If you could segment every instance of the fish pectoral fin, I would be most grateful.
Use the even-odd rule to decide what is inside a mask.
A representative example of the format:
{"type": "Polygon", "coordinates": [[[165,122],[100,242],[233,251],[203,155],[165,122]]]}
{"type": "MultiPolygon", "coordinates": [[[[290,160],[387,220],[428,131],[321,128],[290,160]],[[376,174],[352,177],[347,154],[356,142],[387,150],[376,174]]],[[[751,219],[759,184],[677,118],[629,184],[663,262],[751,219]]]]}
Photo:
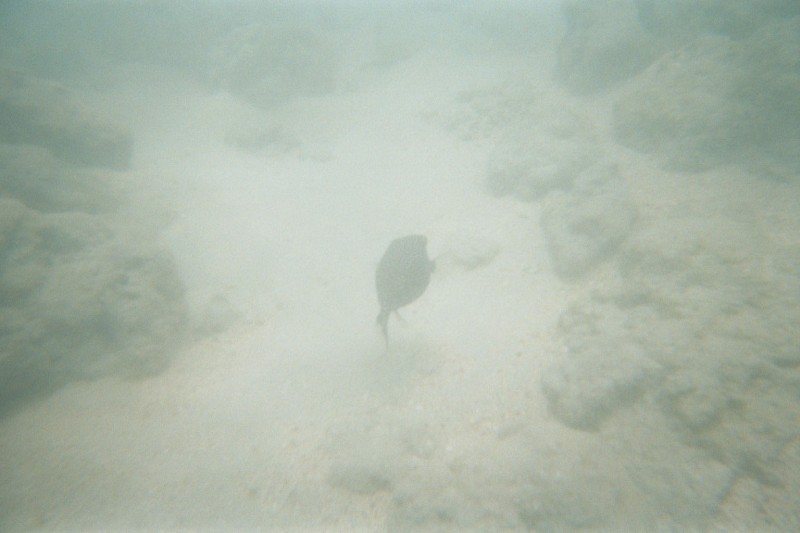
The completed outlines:
{"type": "Polygon", "coordinates": [[[401,314],[400,316],[399,310],[394,310],[394,312],[397,317],[403,325],[407,325],[407,322],[401,314]]]}

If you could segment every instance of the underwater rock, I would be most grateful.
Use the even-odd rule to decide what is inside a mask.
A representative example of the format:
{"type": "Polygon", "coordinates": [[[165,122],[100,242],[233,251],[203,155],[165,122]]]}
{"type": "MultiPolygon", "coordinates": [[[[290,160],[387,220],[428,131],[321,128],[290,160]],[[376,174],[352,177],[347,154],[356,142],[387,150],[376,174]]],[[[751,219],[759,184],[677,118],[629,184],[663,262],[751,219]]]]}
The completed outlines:
{"type": "Polygon", "coordinates": [[[111,212],[121,204],[125,190],[124,182],[117,173],[107,170],[78,168],[65,165],[44,148],[32,145],[0,144],[0,196],[16,198],[30,208],[43,212],[79,211],[89,213],[111,212]]]}
{"type": "Polygon", "coordinates": [[[557,74],[563,84],[576,92],[589,93],[605,89],[616,83],[629,78],[646,68],[663,50],[662,44],[641,25],[636,0],[567,0],[562,4],[567,24],[567,30],[558,48],[557,74]]]}
{"type": "Polygon", "coordinates": [[[800,51],[800,16],[788,20],[769,24],[740,41],[721,36],[706,36],[660,58],[619,96],[614,107],[614,133],[621,143],[643,152],[658,154],[666,166],[683,170],[701,170],[720,165],[735,164],[754,169],[784,167],[792,174],[800,167],[800,153],[797,149],[797,141],[800,137],[800,101],[794,96],[800,83],[800,67],[797,62],[800,51]]]}
{"type": "MultiPolygon", "coordinates": [[[[571,90],[581,93],[591,93],[613,88],[642,72],[657,60],[665,67],[663,55],[710,36],[715,36],[736,40],[745,39],[763,28],[800,15],[800,4],[792,0],[762,0],[755,2],[748,0],[675,0],[668,2],[657,0],[568,0],[562,4],[567,27],[558,49],[557,74],[562,83],[571,90]]],[[[765,77],[761,80],[769,80],[774,78],[765,77]]]]}
{"type": "Polygon", "coordinates": [[[800,291],[796,260],[800,255],[798,247],[778,248],[755,227],[726,217],[680,217],[660,220],[629,238],[618,257],[620,280],[575,303],[562,317],[558,328],[566,351],[554,355],[540,382],[552,414],[566,425],[583,429],[602,427],[616,414],[636,411],[658,413],[687,446],[699,448],[738,475],[752,476],[768,483],[775,475],[770,466],[781,449],[800,434],[795,406],[800,375],[796,346],[800,346],[800,321],[795,300],[800,291]],[[775,267],[763,271],[764,260],[775,267]]]}
{"type": "Polygon", "coordinates": [[[537,437],[499,440],[474,436],[469,447],[447,455],[443,462],[440,450],[435,459],[407,469],[394,485],[388,522],[390,531],[528,531],[625,530],[650,531],[660,520],[672,524],[705,518],[715,511],[726,494],[734,476],[731,470],[700,451],[682,445],[669,431],[662,417],[631,419],[614,434],[542,432],[541,426],[530,430],[537,437]],[[620,512],[621,501],[626,503],[625,513],[620,512]],[[682,469],[664,465],[686,465],[682,469]]]}
{"type": "Polygon", "coordinates": [[[712,453],[730,467],[769,483],[769,466],[786,443],[800,434],[793,405],[800,382],[800,318],[795,301],[800,291],[798,272],[799,246],[780,247],[752,225],[725,217],[703,219],[688,217],[656,225],[632,239],[619,259],[627,288],[616,299],[631,307],[630,327],[642,338],[649,336],[656,347],[651,355],[671,370],[667,379],[655,391],[659,406],[686,440],[712,453]],[[634,322],[642,315],[632,311],[650,308],[650,321],[634,322]],[[772,266],[764,271],[764,261],[772,266]]]}
{"type": "Polygon", "coordinates": [[[251,24],[235,30],[223,39],[211,55],[210,82],[259,106],[270,107],[298,97],[322,95],[331,92],[335,86],[335,71],[336,57],[330,44],[321,33],[309,27],[275,24],[251,24]]]}
{"type": "Polygon", "coordinates": [[[680,47],[698,36],[713,34],[739,39],[747,37],[765,24],[794,16],[800,14],[800,4],[793,0],[759,0],[755,2],[751,0],[673,0],[668,3],[658,0],[636,0],[637,15],[643,27],[656,36],[666,40],[671,44],[670,48],[680,47]]]}
{"type": "Polygon", "coordinates": [[[479,235],[479,229],[472,232],[453,235],[447,238],[440,248],[441,251],[436,260],[436,266],[437,272],[453,269],[468,271],[484,267],[493,261],[500,252],[500,247],[494,239],[479,235]]]}
{"type": "Polygon", "coordinates": [[[3,260],[0,273],[0,416],[32,396],[43,394],[66,382],[109,375],[136,376],[151,374],[165,367],[186,323],[186,313],[182,286],[169,255],[163,250],[116,232],[99,217],[82,213],[42,214],[12,200],[2,199],[0,203],[0,256],[3,260]]]}
{"type": "Polygon", "coordinates": [[[468,91],[461,93],[453,110],[440,115],[443,125],[465,139],[490,139],[492,148],[486,165],[485,184],[489,193],[498,196],[511,195],[526,201],[537,200],[554,190],[571,188],[579,173],[598,161],[601,153],[597,127],[585,112],[559,91],[545,89],[538,85],[518,80],[512,80],[498,85],[490,90],[468,91]]]}
{"type": "Polygon", "coordinates": [[[614,316],[614,309],[585,303],[571,307],[562,317],[559,329],[564,335],[564,352],[558,356],[557,361],[544,369],[541,380],[542,391],[547,399],[550,412],[566,425],[580,429],[595,429],[610,415],[621,407],[635,402],[649,388],[663,379],[665,368],[649,356],[648,346],[639,339],[629,338],[625,335],[624,320],[614,316]]]}
{"type": "Polygon", "coordinates": [[[636,216],[636,210],[627,197],[624,185],[614,165],[598,164],[588,169],[579,177],[575,187],[568,192],[555,192],[544,199],[541,223],[555,271],[562,277],[573,278],[584,274],[614,252],[630,231],[636,216]]]}
{"type": "Polygon", "coordinates": [[[511,143],[506,150],[499,149],[490,158],[487,171],[486,184],[491,193],[500,196],[510,194],[524,200],[535,200],[541,198],[551,191],[570,189],[579,173],[595,162],[597,156],[591,146],[579,139],[554,137],[548,132],[541,132],[538,136],[531,132],[524,143],[511,143]]]}
{"type": "Polygon", "coordinates": [[[126,129],[101,117],[80,103],[78,95],[59,84],[26,76],[14,70],[0,69],[0,142],[12,144],[31,144],[45,147],[56,157],[70,163],[119,169],[128,168],[132,153],[132,136],[126,129]]]}

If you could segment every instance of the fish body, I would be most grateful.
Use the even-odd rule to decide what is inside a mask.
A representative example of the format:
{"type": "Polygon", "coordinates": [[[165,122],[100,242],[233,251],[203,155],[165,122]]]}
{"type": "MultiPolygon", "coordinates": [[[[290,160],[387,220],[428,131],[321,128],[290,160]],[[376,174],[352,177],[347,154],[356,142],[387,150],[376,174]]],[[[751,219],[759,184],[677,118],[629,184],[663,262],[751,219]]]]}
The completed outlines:
{"type": "Polygon", "coordinates": [[[375,281],[380,311],[376,321],[380,325],[388,347],[388,321],[390,313],[413,302],[423,294],[429,284],[431,275],[435,268],[435,264],[428,256],[426,248],[427,238],[422,235],[409,235],[392,241],[383,256],[377,268],[375,281]]]}

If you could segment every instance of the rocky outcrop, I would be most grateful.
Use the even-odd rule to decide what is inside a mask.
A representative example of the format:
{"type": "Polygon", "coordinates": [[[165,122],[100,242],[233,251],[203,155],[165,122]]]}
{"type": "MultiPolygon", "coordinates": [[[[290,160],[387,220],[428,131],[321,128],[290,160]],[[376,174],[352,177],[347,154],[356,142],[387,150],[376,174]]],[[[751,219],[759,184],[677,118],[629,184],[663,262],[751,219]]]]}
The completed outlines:
{"type": "Polygon", "coordinates": [[[0,196],[18,199],[30,208],[47,213],[53,212],[74,211],[96,214],[108,212],[121,205],[129,188],[121,174],[102,169],[92,169],[67,165],[52,155],[46,148],[29,144],[16,145],[0,144],[0,196]]]}
{"type": "Polygon", "coordinates": [[[589,93],[603,90],[644,70],[664,49],[663,43],[657,39],[642,25],[635,0],[566,0],[563,5],[567,25],[566,32],[558,48],[558,77],[565,86],[579,93],[589,93]]]}
{"type": "Polygon", "coordinates": [[[766,238],[753,228],[722,216],[709,220],[687,217],[661,220],[630,238],[620,255],[620,282],[574,303],[562,318],[559,328],[565,352],[556,356],[541,381],[553,415],[569,426],[584,429],[598,428],[616,416],[628,417],[633,410],[650,410],[665,418],[687,445],[699,447],[734,471],[769,482],[771,463],[783,447],[800,433],[794,405],[800,376],[800,329],[795,301],[800,292],[797,271],[800,249],[791,247],[768,248],[766,238]]]}
{"type": "Polygon", "coordinates": [[[275,24],[252,24],[234,30],[220,42],[211,55],[210,82],[259,106],[270,107],[297,97],[320,95],[332,91],[335,85],[335,56],[331,47],[322,34],[307,27],[275,24]]]}
{"type": "Polygon", "coordinates": [[[791,0],[766,0],[755,2],[744,0],[677,0],[666,3],[660,0],[568,0],[563,3],[566,30],[558,49],[557,75],[567,88],[579,93],[594,93],[614,88],[641,73],[664,54],[692,44],[696,39],[714,36],[737,41],[748,38],[765,27],[800,15],[800,5],[791,0]]]}
{"type": "Polygon", "coordinates": [[[636,211],[625,190],[625,184],[614,165],[603,163],[588,169],[579,176],[575,187],[566,192],[557,192],[548,196],[543,203],[541,223],[554,269],[561,277],[572,278],[582,275],[613,254],[631,230],[636,217],[636,211]]]}
{"type": "Polygon", "coordinates": [[[800,152],[796,149],[800,134],[800,101],[796,97],[800,83],[800,16],[783,22],[768,24],[745,39],[736,41],[726,37],[710,36],[698,39],[691,44],[663,56],[636,80],[617,99],[614,110],[614,132],[621,143],[641,151],[658,154],[667,165],[675,168],[697,170],[724,164],[736,164],[752,168],[775,170],[785,168],[790,173],[800,169],[800,152]]]}
{"type": "Polygon", "coordinates": [[[136,218],[152,218],[153,212],[139,213],[133,181],[142,177],[104,167],[127,167],[132,141],[129,134],[73,103],[80,97],[61,86],[4,70],[0,75],[0,196],[0,418],[25,404],[28,400],[48,393],[70,381],[108,376],[142,376],[164,369],[187,326],[182,284],[168,252],[156,244],[150,224],[136,218]]]}
{"type": "Polygon", "coordinates": [[[76,379],[86,379],[109,375],[136,376],[151,374],[165,367],[185,325],[186,313],[182,286],[168,253],[154,245],[133,241],[106,224],[101,217],[77,212],[45,214],[28,208],[16,200],[0,198],[0,355],[0,416],[30,397],[45,393],[60,385],[76,379]]]}
{"type": "Polygon", "coordinates": [[[59,84],[26,76],[19,72],[0,68],[0,143],[37,145],[47,149],[56,157],[66,162],[82,165],[123,169],[128,167],[132,153],[132,136],[126,129],[99,116],[86,106],[81,104],[75,94],[59,84]]]}

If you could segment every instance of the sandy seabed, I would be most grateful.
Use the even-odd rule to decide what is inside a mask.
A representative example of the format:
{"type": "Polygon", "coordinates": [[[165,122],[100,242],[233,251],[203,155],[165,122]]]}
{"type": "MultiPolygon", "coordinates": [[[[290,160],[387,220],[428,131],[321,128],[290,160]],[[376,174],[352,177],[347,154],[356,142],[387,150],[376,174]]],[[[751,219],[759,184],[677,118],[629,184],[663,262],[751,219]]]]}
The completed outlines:
{"type": "MultiPolygon", "coordinates": [[[[152,181],[144,186],[173,215],[162,241],[173,251],[195,322],[201,330],[164,373],[142,380],[105,379],[71,384],[0,423],[4,530],[200,530],[361,531],[433,529],[524,529],[518,498],[538,501],[528,513],[568,513],[577,501],[591,526],[590,501],[638,517],[637,487],[613,487],[614,494],[591,494],[598,486],[581,485],[587,474],[606,480],[627,471],[625,445],[648,443],[647,427],[627,427],[637,437],[626,440],[609,429],[589,433],[562,425],[549,413],[540,382],[542,368],[563,349],[554,332],[559,318],[573,300],[608,283],[613,274],[600,266],[590,278],[569,284],[554,274],[539,223],[540,204],[487,194],[484,183],[487,159],[496,141],[488,124],[480,135],[466,136],[457,121],[464,92],[490,90],[508,81],[528,84],[556,106],[571,99],[550,82],[548,60],[534,67],[511,57],[464,57],[434,51],[364,76],[333,95],[298,99],[267,113],[166,71],[134,66],[119,69],[116,88],[97,94],[97,105],[131,126],[136,140],[133,167],[152,181]],[[387,354],[375,321],[374,267],[392,237],[425,232],[438,267],[427,293],[390,323],[391,347],[387,354]],[[258,150],[242,150],[229,137],[252,128],[264,128],[275,140],[258,150]],[[461,514],[433,521],[436,508],[461,514]],[[543,493],[563,479],[557,496],[543,493]]],[[[726,181],[721,193],[713,173],[666,181],[651,159],[616,146],[610,137],[610,103],[600,97],[570,103],[592,121],[630,180],[630,193],[637,208],[655,214],[691,204],[732,212],[746,202],[795,230],[796,216],[787,184],[726,181]]],[[[745,477],[730,487],[709,529],[798,525],[790,511],[800,483],[797,439],[784,450],[785,476],[769,489],[745,477]]],[[[631,528],[662,523],[649,512],[631,528]]],[[[652,432],[653,447],[663,433],[652,432]]]]}

